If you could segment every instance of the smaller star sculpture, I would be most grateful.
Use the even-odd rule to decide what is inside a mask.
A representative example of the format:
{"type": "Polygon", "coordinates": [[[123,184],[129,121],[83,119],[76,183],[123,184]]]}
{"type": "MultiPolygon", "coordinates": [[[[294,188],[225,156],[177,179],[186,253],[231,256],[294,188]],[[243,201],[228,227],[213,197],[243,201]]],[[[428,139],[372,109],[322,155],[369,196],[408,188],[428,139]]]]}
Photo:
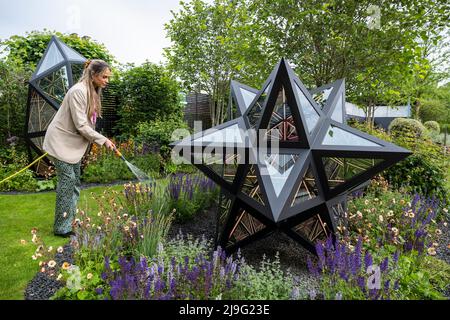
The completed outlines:
{"type": "Polygon", "coordinates": [[[217,243],[230,252],[279,230],[285,233],[310,251],[315,253],[315,242],[330,235],[334,236],[338,228],[346,225],[345,205],[348,192],[366,182],[373,176],[408,156],[412,152],[347,126],[345,116],[345,80],[339,80],[309,92],[283,58],[276,66],[260,91],[232,80],[229,113],[238,116],[218,126],[194,134],[172,144],[173,153],[192,163],[221,187],[217,224],[217,243]]]}

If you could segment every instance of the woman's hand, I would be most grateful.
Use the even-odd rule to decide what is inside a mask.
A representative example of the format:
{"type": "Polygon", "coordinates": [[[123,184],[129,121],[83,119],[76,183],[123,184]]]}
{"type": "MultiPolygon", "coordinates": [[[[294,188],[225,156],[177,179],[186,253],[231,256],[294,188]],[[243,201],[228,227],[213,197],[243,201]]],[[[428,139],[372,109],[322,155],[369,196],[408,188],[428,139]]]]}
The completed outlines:
{"type": "Polygon", "coordinates": [[[112,141],[108,139],[107,139],[105,143],[104,142],[104,146],[112,151],[114,151],[115,148],[116,150],[116,147],[112,141]]]}

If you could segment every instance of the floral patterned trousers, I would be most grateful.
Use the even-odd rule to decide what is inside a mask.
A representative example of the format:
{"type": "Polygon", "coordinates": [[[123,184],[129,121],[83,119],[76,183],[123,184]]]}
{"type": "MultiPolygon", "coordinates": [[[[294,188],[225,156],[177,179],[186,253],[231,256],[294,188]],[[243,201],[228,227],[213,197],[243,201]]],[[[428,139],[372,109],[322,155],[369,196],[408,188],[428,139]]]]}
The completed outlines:
{"type": "Polygon", "coordinates": [[[75,217],[78,199],[80,194],[80,171],[81,161],[75,164],[71,164],[55,159],[54,160],[58,181],[56,189],[56,200],[55,211],[54,232],[56,234],[64,234],[72,231],[72,223],[75,217]]]}

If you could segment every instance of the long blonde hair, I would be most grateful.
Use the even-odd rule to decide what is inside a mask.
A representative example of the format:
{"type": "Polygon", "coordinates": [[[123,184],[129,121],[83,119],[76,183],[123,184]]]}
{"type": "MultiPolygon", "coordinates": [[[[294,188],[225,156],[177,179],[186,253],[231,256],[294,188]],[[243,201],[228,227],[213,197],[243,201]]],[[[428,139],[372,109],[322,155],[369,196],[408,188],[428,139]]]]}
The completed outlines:
{"type": "Polygon", "coordinates": [[[95,89],[93,82],[93,77],[96,75],[102,74],[106,69],[110,69],[109,65],[105,61],[98,59],[91,60],[87,60],[84,65],[84,70],[82,76],[79,81],[85,84],[88,90],[87,92],[88,115],[90,119],[96,110],[98,116],[101,117],[102,115],[101,97],[101,93],[102,89],[99,87],[95,89]]]}

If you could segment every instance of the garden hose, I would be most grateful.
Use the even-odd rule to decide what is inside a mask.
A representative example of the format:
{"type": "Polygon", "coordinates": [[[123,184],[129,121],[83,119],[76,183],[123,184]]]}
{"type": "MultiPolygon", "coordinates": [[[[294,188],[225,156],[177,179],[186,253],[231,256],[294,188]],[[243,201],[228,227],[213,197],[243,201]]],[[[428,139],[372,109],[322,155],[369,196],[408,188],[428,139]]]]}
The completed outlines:
{"type": "Polygon", "coordinates": [[[39,157],[27,166],[19,171],[4,179],[0,181],[0,184],[8,180],[21,173],[43,158],[48,154],[47,151],[46,153],[39,157]]]}
{"type": "Polygon", "coordinates": [[[120,151],[115,147],[114,146],[114,151],[118,157],[119,156],[121,159],[122,157],[122,160],[126,161],[126,160],[120,151]]]}

